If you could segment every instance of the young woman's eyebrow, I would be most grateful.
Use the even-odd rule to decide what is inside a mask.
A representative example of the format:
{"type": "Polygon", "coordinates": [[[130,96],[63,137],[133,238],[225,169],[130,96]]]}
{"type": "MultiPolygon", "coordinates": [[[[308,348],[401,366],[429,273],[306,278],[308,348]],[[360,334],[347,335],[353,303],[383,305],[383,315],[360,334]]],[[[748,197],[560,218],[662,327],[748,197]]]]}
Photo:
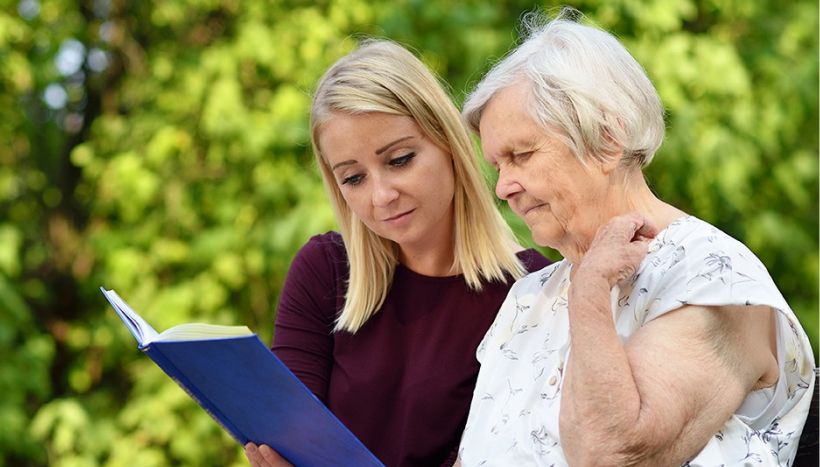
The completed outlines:
{"type": "Polygon", "coordinates": [[[408,139],[410,139],[414,137],[412,136],[406,136],[397,139],[380,148],[375,151],[375,154],[379,155],[383,153],[389,149],[393,146],[408,139]]]}

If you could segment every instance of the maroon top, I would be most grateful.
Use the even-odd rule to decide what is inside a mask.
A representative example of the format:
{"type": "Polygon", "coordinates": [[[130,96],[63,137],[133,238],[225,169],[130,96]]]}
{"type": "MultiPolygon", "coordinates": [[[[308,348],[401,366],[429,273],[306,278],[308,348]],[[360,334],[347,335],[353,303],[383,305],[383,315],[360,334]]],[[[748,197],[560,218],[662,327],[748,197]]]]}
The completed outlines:
{"type": "MultiPolygon", "coordinates": [[[[396,269],[393,284],[381,309],[354,335],[347,332],[331,333],[335,318],[343,307],[348,275],[347,256],[339,233],[329,233],[312,237],[297,254],[291,266],[281,294],[276,318],[273,351],[383,463],[389,466],[435,466],[453,462],[465,423],[479,367],[474,352],[492,322],[511,285],[496,282],[485,285],[480,293],[470,290],[461,276],[431,277],[420,275],[400,265],[396,269]]],[[[517,254],[529,271],[540,270],[550,262],[533,249],[517,254]]]]}

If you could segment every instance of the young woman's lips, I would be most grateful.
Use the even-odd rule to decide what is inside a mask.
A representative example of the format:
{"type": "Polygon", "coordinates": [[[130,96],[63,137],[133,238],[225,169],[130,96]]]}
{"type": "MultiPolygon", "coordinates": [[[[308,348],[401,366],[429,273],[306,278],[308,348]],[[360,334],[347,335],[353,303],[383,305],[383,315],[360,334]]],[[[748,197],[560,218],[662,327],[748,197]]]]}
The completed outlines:
{"type": "Polygon", "coordinates": [[[414,208],[410,210],[406,211],[391,217],[384,219],[384,222],[393,223],[399,223],[404,220],[413,212],[414,212],[414,208]]]}

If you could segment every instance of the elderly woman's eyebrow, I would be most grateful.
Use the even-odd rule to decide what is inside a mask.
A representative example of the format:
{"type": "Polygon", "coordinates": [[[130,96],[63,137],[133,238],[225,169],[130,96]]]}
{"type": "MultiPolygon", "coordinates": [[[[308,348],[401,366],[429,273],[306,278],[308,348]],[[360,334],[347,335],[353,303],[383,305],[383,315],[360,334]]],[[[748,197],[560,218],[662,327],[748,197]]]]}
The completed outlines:
{"type": "Polygon", "coordinates": [[[510,145],[505,148],[507,152],[511,155],[519,154],[525,152],[540,150],[544,145],[545,142],[534,136],[530,136],[525,138],[521,138],[513,141],[510,145]]]}

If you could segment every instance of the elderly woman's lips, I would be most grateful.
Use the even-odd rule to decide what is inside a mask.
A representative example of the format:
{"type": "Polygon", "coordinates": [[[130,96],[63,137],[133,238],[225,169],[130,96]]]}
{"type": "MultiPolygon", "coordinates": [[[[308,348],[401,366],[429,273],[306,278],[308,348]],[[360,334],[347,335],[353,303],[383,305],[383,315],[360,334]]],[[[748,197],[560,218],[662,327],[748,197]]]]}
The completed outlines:
{"type": "Polygon", "coordinates": [[[546,205],[548,203],[542,203],[535,205],[525,209],[523,213],[524,217],[525,216],[531,212],[541,207],[546,205]]]}

